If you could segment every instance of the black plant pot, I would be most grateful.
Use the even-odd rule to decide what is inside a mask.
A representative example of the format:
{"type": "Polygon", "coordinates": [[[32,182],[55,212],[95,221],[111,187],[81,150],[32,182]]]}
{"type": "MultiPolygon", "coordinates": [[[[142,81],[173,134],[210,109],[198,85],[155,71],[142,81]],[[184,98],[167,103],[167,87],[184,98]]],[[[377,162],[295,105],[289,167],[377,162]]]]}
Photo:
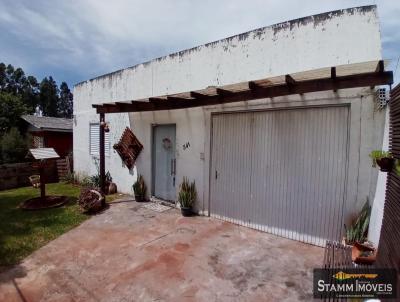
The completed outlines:
{"type": "Polygon", "coordinates": [[[193,215],[192,208],[187,208],[181,207],[181,210],[182,216],[187,217],[189,217],[193,215]]]}
{"type": "Polygon", "coordinates": [[[392,170],[394,163],[394,158],[384,157],[380,159],[375,160],[377,161],[376,162],[380,168],[381,171],[384,172],[390,172],[392,170]]]}
{"type": "Polygon", "coordinates": [[[139,195],[135,195],[135,201],[138,202],[145,202],[146,201],[144,197],[139,195]]]}

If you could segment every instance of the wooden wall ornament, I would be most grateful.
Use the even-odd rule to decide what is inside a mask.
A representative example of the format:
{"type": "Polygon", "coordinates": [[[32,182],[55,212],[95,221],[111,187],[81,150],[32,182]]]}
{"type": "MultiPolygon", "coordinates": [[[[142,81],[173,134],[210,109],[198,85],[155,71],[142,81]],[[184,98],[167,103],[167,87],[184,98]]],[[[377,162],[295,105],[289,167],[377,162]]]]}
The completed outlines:
{"type": "Polygon", "coordinates": [[[143,146],[128,126],[124,131],[118,143],[114,144],[113,148],[117,151],[125,165],[130,169],[134,166],[136,160],[143,148],[143,146]]]}

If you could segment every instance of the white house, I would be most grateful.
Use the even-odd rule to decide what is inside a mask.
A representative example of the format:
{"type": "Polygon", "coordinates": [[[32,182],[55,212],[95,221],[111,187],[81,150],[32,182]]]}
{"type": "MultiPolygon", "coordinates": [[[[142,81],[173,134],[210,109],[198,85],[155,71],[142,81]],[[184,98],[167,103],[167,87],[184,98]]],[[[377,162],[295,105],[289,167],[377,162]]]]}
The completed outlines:
{"type": "Polygon", "coordinates": [[[178,186],[184,176],[196,182],[198,197],[196,208],[201,214],[209,215],[286,237],[322,246],[326,239],[339,239],[343,233],[343,226],[362,206],[368,198],[371,202],[374,197],[378,172],[371,167],[370,150],[381,149],[385,122],[385,109],[378,110],[374,85],[391,83],[391,74],[384,71],[381,50],[380,29],[376,6],[364,6],[325,13],[276,24],[189,49],[108,74],[77,84],[74,89],[74,168],[77,173],[96,174],[93,158],[99,155],[99,112],[105,112],[105,119],[109,124],[110,132],[106,133],[105,164],[121,192],[131,193],[131,187],[138,173],[143,175],[149,188],[149,194],[165,200],[176,200],[178,186]],[[112,147],[120,138],[126,126],[130,128],[142,144],[143,148],[133,169],[128,169],[112,147]]]}

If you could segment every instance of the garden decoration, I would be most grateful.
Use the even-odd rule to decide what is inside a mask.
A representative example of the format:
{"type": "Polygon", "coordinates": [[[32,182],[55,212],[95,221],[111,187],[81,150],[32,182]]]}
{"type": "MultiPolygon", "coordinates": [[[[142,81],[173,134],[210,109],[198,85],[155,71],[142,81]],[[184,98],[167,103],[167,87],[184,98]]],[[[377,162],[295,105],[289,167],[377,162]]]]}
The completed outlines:
{"type": "Polygon", "coordinates": [[[78,201],[80,208],[83,213],[92,214],[98,212],[106,207],[105,198],[105,197],[102,193],[95,189],[91,188],[87,187],[89,188],[83,188],[81,191],[78,201]]]}
{"type": "Polygon", "coordinates": [[[118,143],[114,144],[113,148],[116,150],[127,167],[130,169],[132,168],[143,147],[143,146],[131,130],[127,127],[124,131],[118,143]]]}
{"type": "Polygon", "coordinates": [[[67,202],[67,196],[46,196],[46,191],[45,186],[46,184],[45,171],[47,160],[59,158],[59,156],[53,148],[36,148],[34,149],[29,149],[29,153],[28,156],[36,160],[34,164],[35,167],[38,167],[39,171],[39,175],[34,175],[29,178],[34,185],[34,186],[40,188],[40,197],[32,198],[25,201],[20,205],[21,208],[27,210],[33,210],[49,208],[60,206],[67,202]]]}
{"type": "Polygon", "coordinates": [[[381,171],[384,172],[389,172],[392,170],[394,163],[394,159],[391,153],[387,151],[377,150],[375,150],[371,152],[369,156],[372,158],[373,162],[373,167],[379,166],[381,171]]]}
{"type": "Polygon", "coordinates": [[[192,212],[193,205],[197,198],[197,193],[196,189],[195,182],[189,183],[188,179],[184,176],[183,181],[180,185],[180,188],[178,197],[178,201],[180,205],[182,215],[186,217],[194,215],[193,214],[193,210],[192,212]]]}

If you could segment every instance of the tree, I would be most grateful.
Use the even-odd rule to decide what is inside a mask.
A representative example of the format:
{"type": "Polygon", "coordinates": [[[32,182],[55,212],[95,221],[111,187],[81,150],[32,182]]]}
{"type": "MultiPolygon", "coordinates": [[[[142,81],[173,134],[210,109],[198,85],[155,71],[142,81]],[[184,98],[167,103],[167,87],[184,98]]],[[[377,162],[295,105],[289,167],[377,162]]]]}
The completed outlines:
{"type": "Polygon", "coordinates": [[[34,112],[34,111],[36,107],[39,103],[39,84],[37,80],[34,76],[28,76],[23,84],[21,88],[21,94],[20,92],[22,102],[27,106],[29,114],[30,113],[34,112]]]}
{"type": "Polygon", "coordinates": [[[3,163],[14,163],[21,162],[25,161],[26,156],[28,152],[29,144],[29,140],[21,135],[17,128],[12,128],[2,137],[0,147],[1,155],[1,159],[3,163]]]}
{"type": "Polygon", "coordinates": [[[60,97],[59,101],[58,112],[60,117],[71,118],[72,118],[73,110],[73,95],[70,90],[66,82],[62,82],[60,86],[60,97]]]}
{"type": "Polygon", "coordinates": [[[32,113],[39,102],[39,85],[37,79],[33,76],[26,76],[24,72],[21,68],[15,68],[10,64],[6,66],[4,63],[0,63],[0,91],[10,93],[21,98],[22,102],[26,105],[29,113],[32,113]]]}
{"type": "Polygon", "coordinates": [[[50,76],[49,78],[45,77],[40,84],[40,94],[39,92],[40,99],[39,104],[43,110],[43,114],[47,116],[58,117],[59,93],[59,89],[54,79],[50,76]]]}
{"type": "Polygon", "coordinates": [[[0,63],[0,91],[5,91],[7,80],[6,65],[4,63],[0,63]]]}
{"type": "Polygon", "coordinates": [[[66,82],[62,82],[59,89],[56,82],[51,76],[43,79],[40,84],[34,76],[26,75],[22,68],[14,68],[14,66],[10,64],[0,63],[0,92],[8,93],[18,97],[26,107],[27,113],[33,113],[38,104],[40,105],[43,112],[46,116],[61,117],[72,117],[72,104],[73,96],[66,82]]]}
{"type": "Polygon", "coordinates": [[[23,102],[22,102],[21,98],[10,93],[0,92],[0,136],[6,132],[11,128],[17,126],[20,116],[27,113],[27,108],[23,102]]]}

